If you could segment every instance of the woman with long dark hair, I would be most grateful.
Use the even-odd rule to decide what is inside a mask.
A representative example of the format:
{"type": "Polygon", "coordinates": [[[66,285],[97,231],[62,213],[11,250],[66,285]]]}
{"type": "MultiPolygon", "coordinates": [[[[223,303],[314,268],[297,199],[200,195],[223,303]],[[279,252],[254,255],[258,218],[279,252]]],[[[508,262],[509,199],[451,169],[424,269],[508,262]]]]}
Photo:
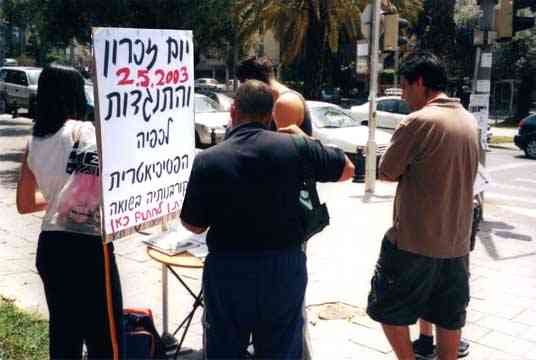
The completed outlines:
{"type": "MultiPolygon", "coordinates": [[[[89,146],[92,150],[84,153],[79,145],[82,138],[91,145],[96,145],[95,127],[89,122],[83,122],[86,104],[83,79],[80,73],[71,67],[53,64],[43,70],[38,81],[37,112],[32,136],[25,155],[17,191],[17,206],[20,213],[24,214],[46,209],[39,237],[36,263],[39,274],[43,282],[49,313],[50,358],[55,359],[81,359],[83,344],[87,347],[88,358],[116,358],[120,352],[119,340],[122,335],[122,299],[119,277],[111,243],[104,245],[99,231],[87,233],[60,220],[62,191],[82,159],[98,159],[95,146],[89,146]],[[106,292],[106,280],[110,283],[110,293],[106,292]]],[[[94,165],[98,175],[98,163],[94,161],[94,165]]]]}

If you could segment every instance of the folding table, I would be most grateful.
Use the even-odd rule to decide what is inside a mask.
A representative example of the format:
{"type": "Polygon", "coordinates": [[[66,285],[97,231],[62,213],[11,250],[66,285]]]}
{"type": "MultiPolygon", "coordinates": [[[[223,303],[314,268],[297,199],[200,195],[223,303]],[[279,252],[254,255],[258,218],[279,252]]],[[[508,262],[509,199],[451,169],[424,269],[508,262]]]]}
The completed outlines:
{"type": "Polygon", "coordinates": [[[182,328],[182,333],[177,348],[176,357],[178,356],[194,315],[196,311],[199,307],[203,307],[203,300],[202,287],[198,293],[194,293],[191,288],[187,285],[181,277],[172,267],[198,269],[203,267],[203,261],[187,252],[183,252],[172,256],[163,253],[150,247],[147,247],[147,252],[150,258],[162,264],[162,295],[163,301],[162,305],[163,315],[163,334],[168,334],[168,269],[188,292],[193,297],[194,301],[191,310],[179,325],[172,335],[175,336],[182,328]]]}

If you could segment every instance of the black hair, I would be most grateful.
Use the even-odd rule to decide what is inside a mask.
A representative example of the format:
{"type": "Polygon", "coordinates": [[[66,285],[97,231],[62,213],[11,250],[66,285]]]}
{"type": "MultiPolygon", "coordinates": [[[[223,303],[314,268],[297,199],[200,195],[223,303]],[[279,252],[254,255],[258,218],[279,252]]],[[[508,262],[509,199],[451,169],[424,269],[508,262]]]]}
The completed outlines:
{"type": "Polygon", "coordinates": [[[243,82],[249,79],[257,80],[269,83],[270,79],[274,76],[273,64],[270,58],[265,56],[261,57],[255,57],[255,56],[244,60],[238,65],[236,74],[238,79],[243,82]]]}
{"type": "Polygon", "coordinates": [[[40,75],[38,82],[37,103],[37,109],[34,127],[33,128],[33,135],[37,137],[43,137],[55,134],[64,124],[67,119],[83,119],[86,109],[86,98],[84,88],[84,80],[81,74],[75,68],[54,63],[44,68],[40,75]]]}
{"type": "Polygon", "coordinates": [[[400,76],[410,83],[415,82],[420,77],[422,78],[424,86],[432,90],[444,92],[447,87],[447,74],[445,66],[441,60],[435,55],[427,51],[420,51],[408,55],[403,60],[399,72],[400,76]]]}
{"type": "Polygon", "coordinates": [[[248,80],[240,86],[237,90],[234,102],[237,110],[244,115],[249,115],[255,117],[260,117],[271,114],[273,105],[273,98],[271,88],[264,82],[257,80],[248,80]]]}

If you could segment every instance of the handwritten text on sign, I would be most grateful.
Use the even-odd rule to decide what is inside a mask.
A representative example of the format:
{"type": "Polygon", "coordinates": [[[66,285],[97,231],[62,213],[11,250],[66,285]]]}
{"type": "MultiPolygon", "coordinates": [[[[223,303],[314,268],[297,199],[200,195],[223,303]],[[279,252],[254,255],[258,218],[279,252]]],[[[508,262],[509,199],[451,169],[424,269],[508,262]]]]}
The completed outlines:
{"type": "Polygon", "coordinates": [[[191,31],[156,30],[110,28],[95,28],[94,33],[94,42],[99,103],[102,162],[104,218],[105,234],[117,238],[127,235],[134,227],[155,225],[162,218],[176,215],[181,208],[190,172],[194,154],[193,86],[193,44],[191,31]]]}

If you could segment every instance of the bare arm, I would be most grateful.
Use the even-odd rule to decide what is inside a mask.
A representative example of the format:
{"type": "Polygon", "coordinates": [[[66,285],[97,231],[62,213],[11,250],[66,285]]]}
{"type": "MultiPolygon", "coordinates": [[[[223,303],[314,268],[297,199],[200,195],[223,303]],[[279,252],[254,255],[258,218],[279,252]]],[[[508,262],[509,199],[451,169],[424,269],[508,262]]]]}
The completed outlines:
{"type": "Polygon", "coordinates": [[[25,214],[45,210],[47,207],[47,203],[42,194],[38,190],[36,181],[34,175],[28,166],[27,161],[28,151],[26,150],[20,172],[19,180],[17,186],[16,200],[17,204],[17,209],[20,214],[25,214]]]}
{"type": "Polygon", "coordinates": [[[301,136],[305,137],[310,138],[303,130],[296,125],[292,124],[291,125],[284,127],[278,128],[278,131],[284,133],[292,134],[301,136]]]}
{"type": "Polygon", "coordinates": [[[295,125],[299,126],[303,123],[305,111],[303,101],[297,96],[299,95],[289,93],[284,95],[277,99],[274,105],[273,110],[273,118],[278,128],[283,128],[287,127],[291,125],[295,125]]]}

